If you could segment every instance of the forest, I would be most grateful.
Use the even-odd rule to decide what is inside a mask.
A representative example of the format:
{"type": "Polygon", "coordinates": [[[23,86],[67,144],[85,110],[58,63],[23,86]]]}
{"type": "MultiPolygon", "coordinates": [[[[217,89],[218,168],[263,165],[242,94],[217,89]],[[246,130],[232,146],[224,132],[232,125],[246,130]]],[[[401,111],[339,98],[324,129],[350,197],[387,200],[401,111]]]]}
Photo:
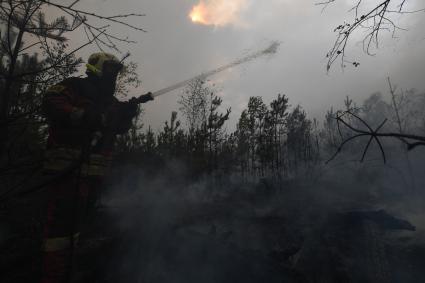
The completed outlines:
{"type": "MultiPolygon", "coordinates": [[[[235,112],[209,79],[196,78],[177,91],[178,101],[158,131],[144,121],[148,105],[139,106],[128,131],[116,136],[111,170],[96,193],[96,199],[81,222],[81,236],[73,254],[71,274],[66,282],[423,282],[425,258],[424,178],[425,112],[425,91],[403,86],[396,77],[387,77],[386,88],[361,100],[341,93],[340,101],[332,101],[320,120],[307,112],[302,105],[293,102],[282,86],[282,93],[247,93],[243,110],[235,112]],[[229,124],[231,114],[238,116],[236,126],[229,124]]],[[[45,211],[49,193],[48,186],[65,176],[46,177],[43,165],[46,159],[49,122],[43,109],[43,100],[48,90],[67,78],[77,76],[85,58],[80,58],[79,51],[89,45],[118,50],[118,44],[132,44],[131,40],[111,32],[106,25],[117,24],[137,32],[144,30],[126,20],[141,14],[120,14],[108,17],[79,8],[79,0],[64,4],[49,1],[32,0],[28,1],[1,1],[0,22],[0,206],[0,282],[38,282],[42,257],[40,248],[46,223],[45,211]],[[87,41],[72,49],[66,37],[74,31],[84,32],[87,41]],[[60,16],[49,20],[49,9],[55,9],[60,16]]],[[[391,1],[385,1],[355,21],[353,25],[338,26],[335,45],[328,55],[327,70],[346,53],[344,42],[352,30],[383,14],[382,19],[392,23],[384,14],[391,1]]],[[[132,90],[141,85],[138,64],[129,57],[117,79],[115,95],[120,101],[130,100],[132,90]]],[[[377,40],[378,27],[367,40],[377,40]]],[[[360,62],[350,62],[353,68],[360,68],[360,62]]]]}

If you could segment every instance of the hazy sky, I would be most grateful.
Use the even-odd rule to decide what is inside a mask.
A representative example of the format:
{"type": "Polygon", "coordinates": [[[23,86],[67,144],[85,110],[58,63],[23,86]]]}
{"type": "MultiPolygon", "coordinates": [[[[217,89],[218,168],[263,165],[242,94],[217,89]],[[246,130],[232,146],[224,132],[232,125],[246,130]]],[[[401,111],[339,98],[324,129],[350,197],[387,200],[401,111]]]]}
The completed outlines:
{"type": "MultiPolygon", "coordinates": [[[[267,104],[280,93],[288,95],[291,105],[301,104],[312,117],[322,118],[325,111],[332,105],[339,106],[347,95],[360,102],[366,96],[377,91],[387,94],[386,76],[390,76],[394,83],[404,88],[416,88],[421,91],[425,90],[425,12],[395,17],[401,27],[409,30],[397,32],[397,39],[391,39],[389,33],[385,33],[375,57],[367,56],[361,51],[361,32],[352,40],[348,50],[348,58],[361,62],[359,68],[349,67],[342,71],[337,63],[330,73],[326,73],[326,54],[335,39],[334,28],[345,20],[352,20],[352,14],[348,12],[355,0],[341,0],[322,11],[322,6],[316,6],[314,0],[203,0],[203,6],[197,6],[204,14],[202,21],[210,25],[191,22],[189,14],[200,1],[190,0],[91,0],[79,5],[106,15],[134,12],[145,13],[146,16],[131,21],[147,30],[146,34],[123,28],[115,29],[124,35],[128,35],[139,43],[122,47],[132,53],[130,60],[137,62],[143,83],[140,92],[157,90],[227,63],[250,52],[264,48],[274,39],[282,42],[279,52],[272,58],[261,59],[233,69],[211,78],[223,98],[225,106],[232,106],[231,120],[228,127],[233,129],[241,111],[245,107],[250,96],[262,96],[267,104]]],[[[151,124],[156,130],[169,118],[171,110],[178,110],[177,100],[181,90],[160,97],[146,105],[145,124],[151,124]]],[[[425,8],[422,0],[410,0],[406,8],[410,10],[425,8]]],[[[93,46],[82,51],[79,55],[84,58],[97,49],[93,46]]],[[[374,0],[367,3],[380,2],[374,0]]]]}

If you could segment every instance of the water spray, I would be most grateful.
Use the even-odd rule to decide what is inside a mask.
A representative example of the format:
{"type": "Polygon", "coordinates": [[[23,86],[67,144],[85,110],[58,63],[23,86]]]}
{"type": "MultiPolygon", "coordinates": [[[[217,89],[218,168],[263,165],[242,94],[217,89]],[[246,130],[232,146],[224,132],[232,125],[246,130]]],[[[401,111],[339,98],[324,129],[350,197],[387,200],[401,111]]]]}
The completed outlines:
{"type": "Polygon", "coordinates": [[[170,86],[154,92],[151,95],[154,97],[156,97],[167,93],[185,86],[191,82],[198,79],[205,80],[206,78],[226,70],[231,68],[251,61],[263,56],[270,55],[274,55],[277,51],[281,42],[273,41],[270,46],[263,50],[255,52],[244,57],[236,60],[228,64],[207,72],[205,72],[190,79],[188,79],[170,86]]]}

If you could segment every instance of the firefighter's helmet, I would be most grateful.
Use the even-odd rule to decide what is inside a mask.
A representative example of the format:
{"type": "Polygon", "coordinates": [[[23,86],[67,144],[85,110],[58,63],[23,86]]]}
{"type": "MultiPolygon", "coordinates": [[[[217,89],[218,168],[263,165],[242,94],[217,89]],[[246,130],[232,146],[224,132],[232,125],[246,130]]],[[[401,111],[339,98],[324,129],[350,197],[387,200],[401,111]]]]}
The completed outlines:
{"type": "Polygon", "coordinates": [[[102,52],[91,54],[86,65],[86,73],[89,74],[93,74],[99,77],[102,77],[105,72],[105,71],[114,72],[118,73],[122,68],[123,66],[121,62],[119,61],[117,57],[111,54],[103,52],[102,52]]]}

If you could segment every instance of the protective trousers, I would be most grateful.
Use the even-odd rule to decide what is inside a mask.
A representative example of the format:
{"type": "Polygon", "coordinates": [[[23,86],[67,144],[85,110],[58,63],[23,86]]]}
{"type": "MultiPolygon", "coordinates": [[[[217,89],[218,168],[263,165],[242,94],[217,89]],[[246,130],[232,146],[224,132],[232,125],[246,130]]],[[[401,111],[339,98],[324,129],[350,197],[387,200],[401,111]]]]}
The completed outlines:
{"type": "Polygon", "coordinates": [[[82,176],[76,173],[62,179],[50,185],[48,189],[49,197],[47,205],[47,215],[44,227],[43,245],[42,276],[41,283],[56,283],[69,282],[72,275],[72,269],[75,259],[75,254],[80,235],[80,228],[87,210],[91,194],[99,185],[99,180],[95,178],[82,176]]]}

